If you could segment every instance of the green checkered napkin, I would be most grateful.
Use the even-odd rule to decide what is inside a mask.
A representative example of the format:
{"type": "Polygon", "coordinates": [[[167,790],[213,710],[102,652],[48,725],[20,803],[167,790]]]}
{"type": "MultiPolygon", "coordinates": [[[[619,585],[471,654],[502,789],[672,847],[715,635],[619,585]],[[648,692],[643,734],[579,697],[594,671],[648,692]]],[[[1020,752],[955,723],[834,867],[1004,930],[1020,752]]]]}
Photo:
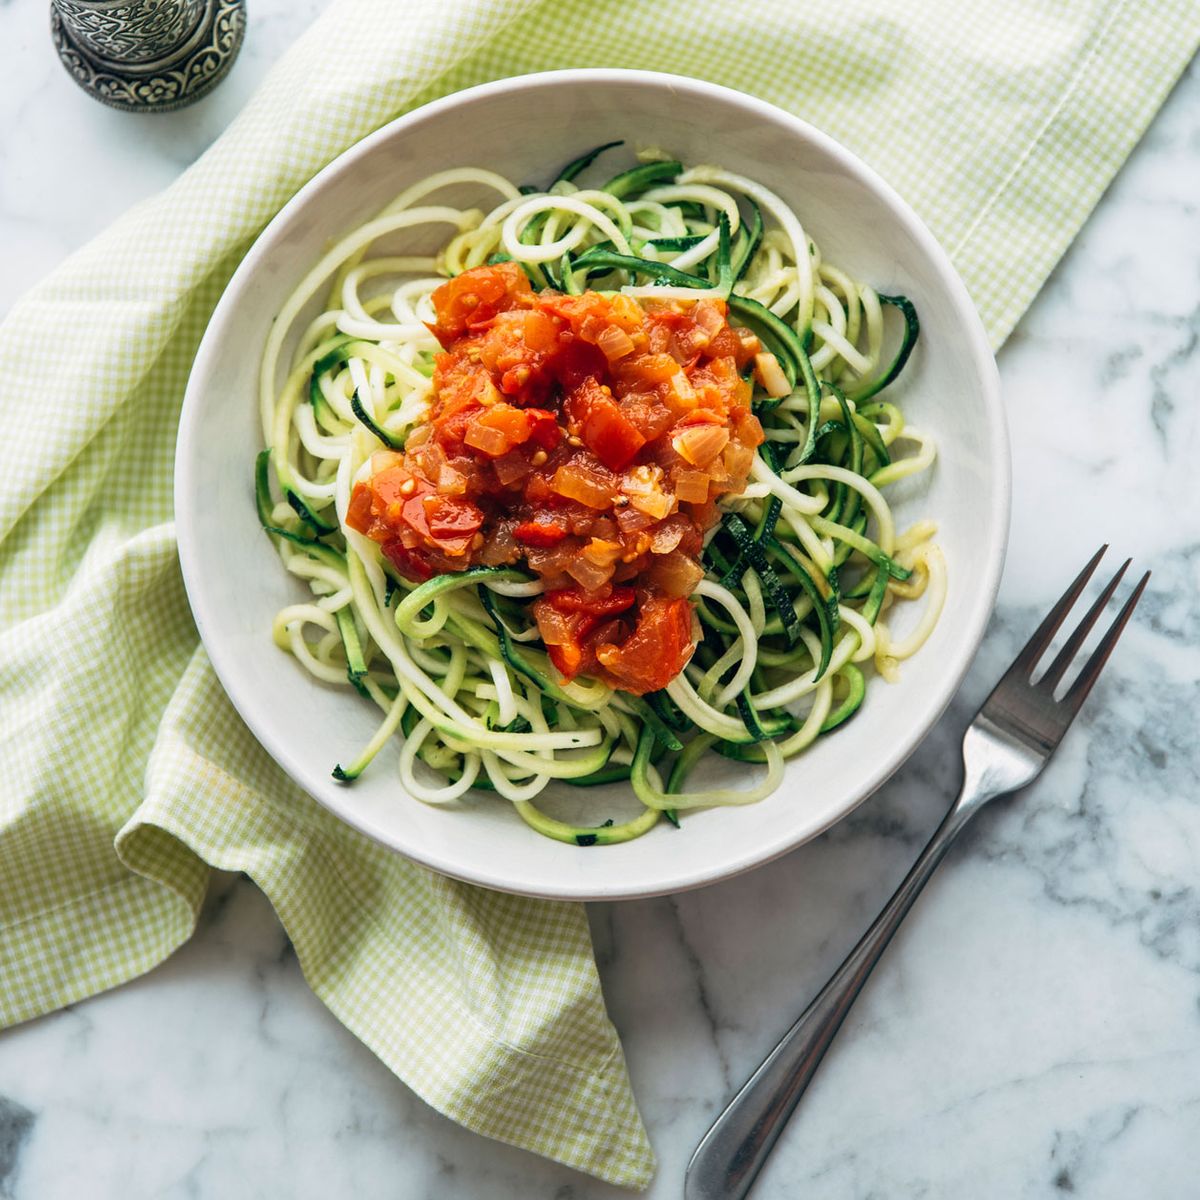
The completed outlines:
{"type": "Polygon", "coordinates": [[[308,981],[333,1012],[428,1102],[469,1127],[630,1187],[646,1186],[655,1164],[629,1088],[620,1043],[606,1018],[582,907],[496,895],[436,876],[344,829],[290,783],[239,724],[198,645],[177,568],[172,526],[171,467],[178,408],[192,356],[221,289],[254,236],[305,180],[346,147],[396,114],[469,84],[526,71],[597,64],[663,69],[712,79],[765,97],[826,129],[879,168],[919,210],[954,257],[997,344],[1010,331],[1190,57],[1200,34],[1200,9],[1190,0],[1001,0],[982,6],[947,0],[846,0],[836,5],[766,0],[656,0],[653,6],[607,0],[340,0],[281,62],[230,130],[164,194],[138,207],[29,294],[0,329],[5,434],[0,449],[0,1026],[29,1019],[146,972],[190,936],[211,866],[247,872],[271,898],[294,943],[308,981]]]}

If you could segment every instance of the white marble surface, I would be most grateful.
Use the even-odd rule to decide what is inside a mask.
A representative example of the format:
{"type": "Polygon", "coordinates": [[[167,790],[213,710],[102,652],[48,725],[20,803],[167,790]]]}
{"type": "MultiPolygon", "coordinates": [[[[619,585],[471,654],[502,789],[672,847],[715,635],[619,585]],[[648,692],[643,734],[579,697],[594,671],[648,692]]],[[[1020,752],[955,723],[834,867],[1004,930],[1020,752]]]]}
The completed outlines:
{"type": "MultiPolygon", "coordinates": [[[[901,877],[955,786],[960,726],[1066,576],[1104,538],[1156,570],[1150,593],[1079,725],[1044,778],[1021,799],[983,817],[934,881],[864,994],[754,1194],[758,1200],[1061,1197],[1184,1200],[1200,1195],[1200,759],[1195,732],[1200,701],[1200,506],[1195,505],[1200,383],[1200,71],[1191,71],[1000,358],[1014,435],[1015,497],[1012,543],[997,618],[954,711],[888,788],[824,838],[748,877],[679,898],[595,907],[592,914],[609,1007],[625,1041],[635,1086],[661,1162],[654,1200],[679,1197],[684,1161],[712,1115],[833,968],[901,877]]],[[[218,879],[197,938],[144,980],[0,1036],[0,1199],[288,1197],[594,1200],[626,1194],[461,1130],[416,1101],[309,993],[267,902],[245,881],[218,879]]],[[[229,80],[199,107],[143,121],[102,109],[78,91],[54,61],[43,4],[0,0],[0,309],[129,204],[165,184],[222,130],[270,63],[320,8],[320,0],[252,0],[246,49],[229,80]]]]}

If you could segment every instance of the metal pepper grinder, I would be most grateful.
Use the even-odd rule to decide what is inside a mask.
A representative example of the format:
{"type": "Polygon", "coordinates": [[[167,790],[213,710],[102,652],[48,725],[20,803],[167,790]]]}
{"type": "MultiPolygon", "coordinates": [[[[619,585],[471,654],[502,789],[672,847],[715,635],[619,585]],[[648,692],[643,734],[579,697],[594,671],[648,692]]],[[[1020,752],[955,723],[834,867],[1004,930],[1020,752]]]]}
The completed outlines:
{"type": "Polygon", "coordinates": [[[76,82],[96,100],[124,111],[161,112],[180,108],[206,95],[224,76],[239,52],[245,29],[245,0],[51,0],[51,30],[58,55],[76,82]]]}

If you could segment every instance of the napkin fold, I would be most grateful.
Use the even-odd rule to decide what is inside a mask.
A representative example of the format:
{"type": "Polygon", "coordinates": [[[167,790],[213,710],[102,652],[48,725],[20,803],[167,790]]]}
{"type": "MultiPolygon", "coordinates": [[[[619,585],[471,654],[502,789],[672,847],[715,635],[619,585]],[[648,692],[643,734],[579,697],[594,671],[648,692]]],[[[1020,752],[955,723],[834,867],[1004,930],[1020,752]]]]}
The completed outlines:
{"type": "Polygon", "coordinates": [[[652,8],[607,0],[337,0],[283,59],[229,130],[165,193],[138,206],[25,297],[0,328],[0,392],[6,435],[0,441],[0,1028],[51,1011],[146,972],[191,936],[212,867],[246,872],[267,893],[294,943],[307,980],[332,1011],[425,1100],[466,1126],[625,1186],[646,1187],[655,1163],[630,1090],[620,1043],[606,1015],[582,906],[509,897],[445,879],[377,846],[338,823],[290,782],[242,727],[198,645],[178,571],[172,523],[172,462],[178,410],[191,360],[219,294],[253,238],[289,197],[325,163],[386,120],[425,101],[487,79],[554,67],[633,66],[696,75],[761,95],[823,127],[877,167],[914,205],[953,255],[997,345],[1009,333],[1200,41],[1200,9],[1185,0],[1075,0],[1054,5],[1009,0],[980,7],[930,0],[897,9],[885,0],[848,0],[835,8],[780,0],[658,0],[652,8]]]}

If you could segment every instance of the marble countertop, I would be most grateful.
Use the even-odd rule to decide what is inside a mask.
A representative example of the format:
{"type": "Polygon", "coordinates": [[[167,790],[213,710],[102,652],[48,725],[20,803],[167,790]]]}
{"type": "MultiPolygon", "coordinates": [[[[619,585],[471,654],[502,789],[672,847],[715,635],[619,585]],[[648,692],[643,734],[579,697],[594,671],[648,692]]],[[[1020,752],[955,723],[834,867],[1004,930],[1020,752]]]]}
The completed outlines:
{"type": "MultiPolygon", "coordinates": [[[[1156,572],[1135,623],[1055,763],[1026,795],[982,816],[935,878],[861,998],[754,1193],[756,1200],[1069,1197],[1169,1200],[1199,1196],[1195,1148],[1200,1141],[1200,607],[1200,523],[1194,450],[1200,446],[1200,227],[1200,70],[1192,68],[999,358],[1014,440],[1013,536],[998,609],[979,658],[951,712],[895,779],[840,826],[787,858],[734,881],[678,897],[591,908],[605,990],[660,1163],[653,1200],[679,1197],[684,1162],[713,1115],[837,964],[900,879],[947,805],[958,780],[957,742],[966,719],[1068,576],[1104,539],[1156,572]]],[[[270,905],[246,880],[218,877],[196,937],[159,969],[122,989],[0,1035],[0,1199],[334,1197],[464,1200],[602,1200],[629,1194],[461,1130],[416,1099],[310,995],[270,905]]],[[[0,3],[0,263],[0,309],[129,205],[167,183],[220,133],[272,62],[321,7],[320,0],[253,0],[244,52],[228,80],[199,106],[171,116],[138,119],[100,108],[74,86],[52,56],[44,5],[0,3]]]]}

